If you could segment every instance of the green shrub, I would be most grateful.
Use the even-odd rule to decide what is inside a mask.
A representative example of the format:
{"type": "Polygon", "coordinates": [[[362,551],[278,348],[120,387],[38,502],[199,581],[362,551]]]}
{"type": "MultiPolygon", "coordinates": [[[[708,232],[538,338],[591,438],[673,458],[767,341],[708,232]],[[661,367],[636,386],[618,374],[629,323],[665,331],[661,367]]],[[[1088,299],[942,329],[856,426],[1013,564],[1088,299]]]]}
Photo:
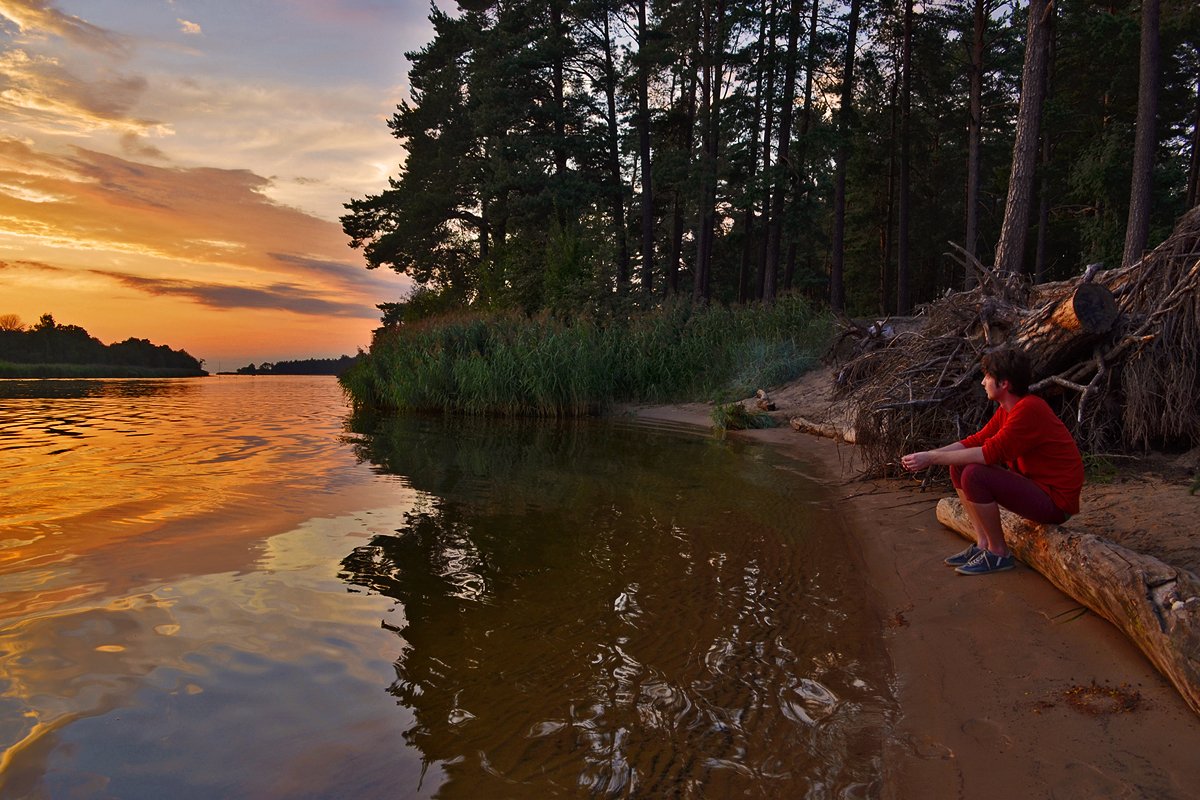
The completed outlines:
{"type": "Polygon", "coordinates": [[[776,427],[777,423],[770,415],[762,411],[751,411],[739,402],[720,404],[714,407],[710,415],[713,426],[719,433],[729,430],[761,429],[776,427]]]}
{"type": "Polygon", "coordinates": [[[435,411],[495,415],[577,416],[596,412],[617,402],[653,402],[742,397],[792,379],[816,363],[816,355],[827,347],[833,327],[827,315],[816,313],[804,299],[787,295],[771,306],[699,307],[679,300],[651,312],[569,320],[545,313],[531,317],[507,312],[450,315],[393,326],[377,333],[369,353],[339,379],[355,406],[400,411],[435,411]]]}

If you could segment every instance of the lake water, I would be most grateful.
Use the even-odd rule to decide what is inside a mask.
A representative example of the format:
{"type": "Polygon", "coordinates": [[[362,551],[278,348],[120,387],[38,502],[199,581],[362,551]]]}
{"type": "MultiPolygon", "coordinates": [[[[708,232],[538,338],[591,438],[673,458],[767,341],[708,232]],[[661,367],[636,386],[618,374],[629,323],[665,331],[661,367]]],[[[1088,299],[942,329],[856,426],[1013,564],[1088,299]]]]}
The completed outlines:
{"type": "Polygon", "coordinates": [[[688,431],[618,420],[560,422],[352,418],[332,378],[225,377],[168,381],[0,381],[0,797],[218,798],[869,797],[879,794],[880,752],[893,709],[880,623],[868,606],[845,528],[827,496],[799,465],[765,449],[688,431]]]}

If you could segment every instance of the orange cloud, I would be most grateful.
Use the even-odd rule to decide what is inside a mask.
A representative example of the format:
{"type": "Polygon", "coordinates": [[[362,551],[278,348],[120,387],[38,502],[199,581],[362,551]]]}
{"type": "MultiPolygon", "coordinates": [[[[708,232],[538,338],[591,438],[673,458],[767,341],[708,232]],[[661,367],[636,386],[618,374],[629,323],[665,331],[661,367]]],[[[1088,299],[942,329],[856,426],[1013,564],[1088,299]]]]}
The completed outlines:
{"type": "MultiPolygon", "coordinates": [[[[363,268],[352,265],[353,257],[338,226],[274,202],[265,195],[271,181],[247,170],[153,166],[75,147],[73,155],[59,156],[38,152],[20,141],[0,139],[0,182],[20,189],[0,197],[0,218],[8,235],[26,237],[51,246],[145,255],[182,262],[269,273],[288,273],[308,269],[313,263],[341,264],[342,278],[358,281],[363,268]]],[[[332,273],[326,266],[317,272],[328,279],[332,273]]]]}
{"type": "Polygon", "coordinates": [[[28,53],[20,48],[0,52],[0,113],[13,120],[43,131],[84,133],[107,130],[123,134],[148,135],[167,135],[172,132],[169,126],[132,115],[131,110],[147,87],[146,79],[107,73],[89,81],[66,69],[57,59],[28,53]]]}
{"type": "Polygon", "coordinates": [[[126,49],[125,38],[61,11],[45,0],[0,0],[0,16],[16,25],[21,34],[38,36],[48,34],[59,36],[75,44],[98,51],[121,52],[126,49]]]}
{"type": "Polygon", "coordinates": [[[48,310],[62,321],[81,325],[102,339],[144,335],[209,359],[239,352],[273,360],[312,352],[335,355],[365,344],[379,316],[375,303],[402,295],[408,283],[393,274],[366,271],[337,225],[275,202],[264,194],[271,182],[249,171],[155,166],[78,148],[67,155],[47,154],[14,139],[0,139],[0,296],[21,302],[21,307],[0,309],[19,313],[28,320],[48,310]],[[242,313],[236,324],[244,332],[233,342],[229,314],[222,313],[220,324],[210,318],[214,312],[242,313]],[[114,331],[112,322],[124,314],[125,328],[114,331]]]}
{"type": "Polygon", "coordinates": [[[191,279],[152,277],[99,269],[78,270],[34,261],[0,261],[0,273],[24,273],[26,278],[34,273],[33,281],[45,287],[56,281],[61,285],[73,284],[77,289],[96,277],[154,296],[183,298],[202,305],[221,310],[250,309],[266,309],[310,315],[375,319],[379,316],[377,311],[363,304],[344,302],[321,295],[303,286],[292,283],[274,283],[262,286],[240,285],[191,279]]]}

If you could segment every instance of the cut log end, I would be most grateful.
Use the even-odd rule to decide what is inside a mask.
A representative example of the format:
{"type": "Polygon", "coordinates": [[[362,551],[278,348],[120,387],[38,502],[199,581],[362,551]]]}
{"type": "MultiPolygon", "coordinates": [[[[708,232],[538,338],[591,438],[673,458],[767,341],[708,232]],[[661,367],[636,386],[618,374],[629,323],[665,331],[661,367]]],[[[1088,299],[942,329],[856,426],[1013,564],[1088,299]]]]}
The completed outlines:
{"type": "Polygon", "coordinates": [[[1015,336],[1015,343],[1030,355],[1035,376],[1055,375],[1062,365],[1072,363],[1088,352],[1096,341],[1114,328],[1120,313],[1112,294],[1106,286],[1095,282],[1078,285],[1069,295],[1057,300],[1054,306],[1046,312],[1031,316],[1018,327],[1015,336]]]}
{"type": "Polygon", "coordinates": [[[1054,324],[1066,330],[1079,331],[1086,334],[1101,335],[1111,330],[1117,319],[1119,313],[1113,294],[1104,286],[1097,283],[1082,283],[1076,288],[1069,302],[1062,303],[1056,311],[1052,319],[1054,324]]]}

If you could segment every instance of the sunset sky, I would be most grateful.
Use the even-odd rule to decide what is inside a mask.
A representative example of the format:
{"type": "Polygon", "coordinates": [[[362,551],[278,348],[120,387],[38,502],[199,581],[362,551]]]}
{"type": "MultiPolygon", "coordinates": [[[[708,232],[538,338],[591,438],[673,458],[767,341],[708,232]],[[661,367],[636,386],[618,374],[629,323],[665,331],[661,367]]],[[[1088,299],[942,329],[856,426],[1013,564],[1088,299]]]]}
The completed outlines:
{"type": "Polygon", "coordinates": [[[350,249],[337,221],[347,200],[383,189],[404,155],[384,123],[407,92],[405,51],[421,48],[432,35],[423,0],[0,0],[0,314],[15,313],[28,325],[47,311],[59,322],[80,325],[106,344],[133,336],[185,349],[213,371],[274,360],[336,356],[366,345],[380,315],[374,304],[399,298],[409,285],[393,271],[365,270],[360,252],[350,249]]]}

